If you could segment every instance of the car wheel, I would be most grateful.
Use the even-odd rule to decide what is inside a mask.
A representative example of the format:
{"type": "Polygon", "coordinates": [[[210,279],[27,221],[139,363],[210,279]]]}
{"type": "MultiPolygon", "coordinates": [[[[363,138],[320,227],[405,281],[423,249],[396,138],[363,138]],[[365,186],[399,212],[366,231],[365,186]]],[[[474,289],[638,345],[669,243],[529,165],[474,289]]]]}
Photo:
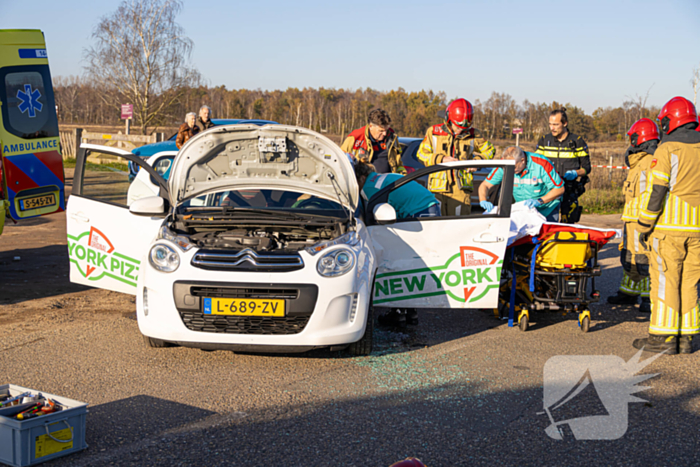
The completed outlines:
{"type": "Polygon", "coordinates": [[[373,336],[375,316],[374,315],[374,308],[371,301],[368,308],[367,320],[364,334],[360,340],[349,345],[348,349],[351,354],[357,356],[365,356],[370,355],[373,347],[373,336]]]}
{"type": "Polygon", "coordinates": [[[147,336],[143,336],[145,342],[147,346],[154,348],[162,348],[174,346],[172,344],[162,340],[153,338],[147,336]]]}

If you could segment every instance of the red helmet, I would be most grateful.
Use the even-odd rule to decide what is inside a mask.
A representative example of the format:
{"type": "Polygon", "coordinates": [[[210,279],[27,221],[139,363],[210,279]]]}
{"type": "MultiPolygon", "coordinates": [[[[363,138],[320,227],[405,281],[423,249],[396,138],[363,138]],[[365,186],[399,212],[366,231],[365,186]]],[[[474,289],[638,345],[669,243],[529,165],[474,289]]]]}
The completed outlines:
{"type": "Polygon", "coordinates": [[[648,118],[642,118],[633,124],[627,133],[630,138],[630,142],[632,146],[637,146],[647,141],[659,139],[658,127],[654,121],[648,118]]]}
{"type": "Polygon", "coordinates": [[[473,108],[470,102],[462,98],[458,98],[451,102],[446,109],[446,120],[454,124],[458,127],[464,129],[470,129],[473,118],[473,108]]]}
{"type": "Polygon", "coordinates": [[[695,107],[692,102],[682,97],[674,97],[665,104],[657,118],[661,121],[662,131],[667,134],[673,131],[677,128],[685,124],[693,122],[698,122],[698,117],[695,107]]]}
{"type": "Polygon", "coordinates": [[[412,457],[410,457],[402,461],[397,462],[391,465],[390,467],[427,467],[420,460],[412,457]]]}

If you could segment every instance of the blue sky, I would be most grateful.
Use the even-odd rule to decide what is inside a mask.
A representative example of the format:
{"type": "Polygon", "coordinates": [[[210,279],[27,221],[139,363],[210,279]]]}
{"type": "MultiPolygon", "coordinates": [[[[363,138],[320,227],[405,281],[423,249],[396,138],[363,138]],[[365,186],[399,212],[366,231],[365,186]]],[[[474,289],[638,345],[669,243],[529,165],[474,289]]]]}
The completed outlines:
{"type": "MultiPolygon", "coordinates": [[[[518,101],[570,102],[590,113],[598,107],[618,106],[629,96],[644,95],[651,86],[648,104],[661,105],[676,94],[693,99],[690,81],[693,68],[700,67],[700,0],[517,1],[464,1],[422,2],[389,0],[341,2],[301,1],[185,1],[179,21],[195,44],[192,61],[210,85],[224,85],[229,89],[278,89],[312,87],[395,89],[445,91],[449,97],[486,100],[493,91],[509,93],[518,101]]],[[[53,76],[82,74],[82,50],[91,44],[90,34],[101,17],[115,11],[120,1],[36,0],[0,0],[0,28],[38,28],[44,30],[53,76]]]]}

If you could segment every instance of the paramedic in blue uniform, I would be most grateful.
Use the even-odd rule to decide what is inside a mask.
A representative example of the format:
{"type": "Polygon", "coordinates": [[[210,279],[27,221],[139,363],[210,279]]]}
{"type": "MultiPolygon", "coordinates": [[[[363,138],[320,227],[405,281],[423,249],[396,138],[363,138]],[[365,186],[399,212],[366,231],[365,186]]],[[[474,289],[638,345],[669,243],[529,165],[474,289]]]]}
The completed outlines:
{"type": "MultiPolygon", "coordinates": [[[[441,217],[440,205],[432,192],[415,181],[411,181],[391,192],[388,197],[388,202],[395,210],[398,219],[433,217],[441,217]]],[[[403,175],[396,173],[376,173],[375,167],[371,164],[359,161],[354,165],[355,173],[362,198],[366,204],[378,191],[403,177],[403,175]]],[[[378,321],[380,325],[404,328],[407,324],[414,325],[418,324],[417,310],[413,308],[406,308],[402,309],[392,309],[387,313],[378,317],[378,321]]]]}
{"type": "MultiPolygon", "coordinates": [[[[513,192],[513,197],[516,202],[524,202],[528,208],[535,208],[550,222],[557,222],[561,199],[565,191],[564,184],[554,167],[547,158],[538,154],[526,152],[518,147],[509,147],[504,152],[501,159],[515,161],[513,192]]],[[[494,208],[493,204],[487,200],[489,191],[492,187],[500,184],[503,177],[503,168],[496,168],[491,171],[479,188],[479,194],[480,206],[487,212],[494,208]]]]}

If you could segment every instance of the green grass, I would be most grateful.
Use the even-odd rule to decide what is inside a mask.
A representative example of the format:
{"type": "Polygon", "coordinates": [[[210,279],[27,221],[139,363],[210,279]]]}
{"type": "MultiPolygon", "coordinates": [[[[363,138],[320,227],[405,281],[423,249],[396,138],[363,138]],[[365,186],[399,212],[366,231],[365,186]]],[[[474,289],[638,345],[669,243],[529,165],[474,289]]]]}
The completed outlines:
{"type": "MultiPolygon", "coordinates": [[[[87,161],[86,165],[86,169],[93,171],[101,171],[106,172],[110,171],[114,171],[110,169],[114,169],[125,172],[128,172],[128,166],[126,163],[114,162],[102,164],[95,164],[87,161]]],[[[76,163],[76,159],[70,158],[63,161],[64,168],[75,168],[76,163]]]]}
{"type": "Polygon", "coordinates": [[[583,208],[583,214],[618,214],[623,212],[625,201],[621,188],[612,188],[610,189],[587,189],[585,193],[579,199],[579,203],[583,208]]]}

